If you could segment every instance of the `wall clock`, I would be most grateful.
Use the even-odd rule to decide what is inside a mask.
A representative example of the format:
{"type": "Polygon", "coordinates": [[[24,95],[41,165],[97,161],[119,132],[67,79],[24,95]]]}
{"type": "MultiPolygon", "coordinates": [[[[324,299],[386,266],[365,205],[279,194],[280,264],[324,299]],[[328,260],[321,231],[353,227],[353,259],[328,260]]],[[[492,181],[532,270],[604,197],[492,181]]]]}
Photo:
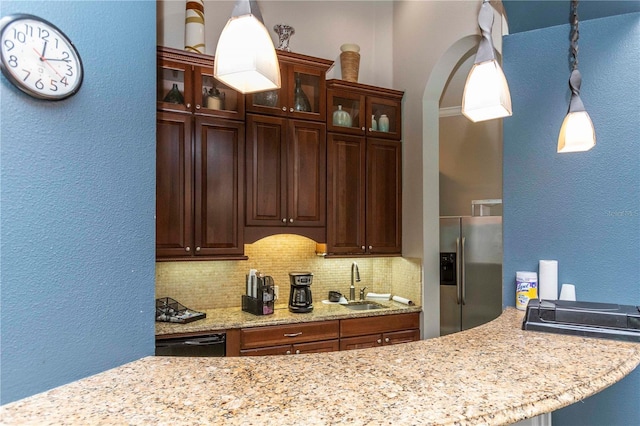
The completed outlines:
{"type": "Polygon", "coordinates": [[[36,16],[25,14],[16,14],[3,17],[0,21],[0,68],[5,77],[14,85],[27,94],[39,99],[54,101],[65,99],[77,93],[83,82],[83,66],[80,56],[72,42],[61,30],[51,23],[36,16]]]}

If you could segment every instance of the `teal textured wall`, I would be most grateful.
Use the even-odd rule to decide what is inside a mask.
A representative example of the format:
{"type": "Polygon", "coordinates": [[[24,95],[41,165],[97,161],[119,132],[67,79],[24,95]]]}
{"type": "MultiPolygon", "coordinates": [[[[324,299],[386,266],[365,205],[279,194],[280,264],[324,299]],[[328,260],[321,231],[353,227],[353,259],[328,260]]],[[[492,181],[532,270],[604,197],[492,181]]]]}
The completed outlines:
{"type": "MultiPolygon", "coordinates": [[[[515,306],[515,272],[521,270],[537,270],[539,259],[557,259],[559,263],[559,283],[575,283],[578,300],[640,305],[640,81],[640,12],[580,22],[579,65],[583,77],[582,98],[596,129],[597,145],[588,153],[556,154],[557,136],[568,106],[569,92],[567,83],[570,71],[568,63],[569,24],[505,36],[503,47],[504,69],[510,85],[513,104],[513,116],[504,120],[504,268],[504,300],[507,305],[515,306]]],[[[625,379],[596,395],[552,414],[554,426],[571,425],[636,425],[640,416],[640,370],[636,369],[625,379]]]]}
{"type": "Polygon", "coordinates": [[[1,163],[1,378],[1,403],[7,403],[154,353],[154,313],[155,109],[155,68],[156,6],[155,1],[76,1],[2,1],[0,14],[30,13],[51,21],[66,33],[78,48],[84,64],[85,78],[79,94],[60,102],[47,102],[34,99],[17,90],[3,76],[0,81],[1,97],[0,159],[1,163]]]}

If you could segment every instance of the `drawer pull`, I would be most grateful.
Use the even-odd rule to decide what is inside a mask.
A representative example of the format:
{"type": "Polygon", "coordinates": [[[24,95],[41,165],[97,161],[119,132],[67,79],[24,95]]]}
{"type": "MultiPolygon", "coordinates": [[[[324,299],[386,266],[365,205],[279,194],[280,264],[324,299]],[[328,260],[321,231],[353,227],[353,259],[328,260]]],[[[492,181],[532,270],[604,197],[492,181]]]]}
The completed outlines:
{"type": "Polygon", "coordinates": [[[286,333],[285,332],[284,337],[295,337],[299,336],[303,334],[302,332],[299,332],[295,333],[286,333]]]}

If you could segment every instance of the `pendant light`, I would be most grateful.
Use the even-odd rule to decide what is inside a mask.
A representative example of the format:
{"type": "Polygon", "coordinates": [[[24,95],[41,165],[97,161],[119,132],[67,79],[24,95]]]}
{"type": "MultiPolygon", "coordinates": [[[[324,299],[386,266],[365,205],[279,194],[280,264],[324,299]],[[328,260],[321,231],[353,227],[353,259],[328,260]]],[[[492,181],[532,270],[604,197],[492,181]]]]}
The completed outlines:
{"type": "Polygon", "coordinates": [[[483,121],[512,115],[511,99],[508,85],[501,67],[497,61],[491,36],[491,32],[494,19],[494,10],[488,0],[484,0],[479,13],[478,22],[482,36],[475,59],[474,64],[467,78],[464,90],[462,104],[462,113],[473,122],[483,121]]]}
{"type": "Polygon", "coordinates": [[[577,7],[578,7],[578,0],[572,0],[571,5],[571,16],[570,57],[571,73],[569,81],[569,85],[571,92],[571,97],[568,112],[562,124],[558,140],[557,152],[561,153],[587,151],[594,147],[596,143],[595,129],[589,115],[586,111],[583,103],[580,97],[581,75],[578,69],[578,46],[577,42],[579,37],[577,7]]]}
{"type": "Polygon", "coordinates": [[[214,75],[216,79],[242,93],[251,93],[281,88],[281,78],[278,60],[272,40],[264,24],[257,2],[253,0],[236,0],[231,17],[221,33],[216,50],[214,66],[214,75]]]}

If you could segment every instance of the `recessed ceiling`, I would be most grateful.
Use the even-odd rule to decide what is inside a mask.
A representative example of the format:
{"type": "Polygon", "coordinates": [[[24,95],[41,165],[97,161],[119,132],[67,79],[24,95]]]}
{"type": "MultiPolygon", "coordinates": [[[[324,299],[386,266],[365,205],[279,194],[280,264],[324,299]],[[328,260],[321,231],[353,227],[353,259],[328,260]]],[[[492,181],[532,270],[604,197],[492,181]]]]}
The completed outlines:
{"type": "MultiPolygon", "coordinates": [[[[510,34],[559,25],[568,24],[570,15],[570,0],[502,0],[506,13],[510,34]]],[[[640,1],[634,0],[621,1],[617,0],[581,0],[578,6],[578,18],[582,21],[629,13],[640,12],[640,1]]]]}

